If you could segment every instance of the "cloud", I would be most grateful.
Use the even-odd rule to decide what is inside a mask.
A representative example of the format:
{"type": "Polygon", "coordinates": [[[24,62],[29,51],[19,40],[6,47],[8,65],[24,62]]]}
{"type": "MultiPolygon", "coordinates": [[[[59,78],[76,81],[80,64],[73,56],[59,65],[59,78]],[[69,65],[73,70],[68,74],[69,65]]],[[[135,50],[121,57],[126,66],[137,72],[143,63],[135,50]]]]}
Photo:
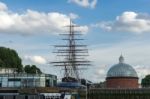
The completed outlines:
{"type": "Polygon", "coordinates": [[[24,55],[24,59],[30,61],[34,63],[41,64],[46,64],[47,62],[47,61],[44,57],[40,56],[35,55],[37,56],[30,56],[26,55],[25,57],[24,55]]]}
{"type": "Polygon", "coordinates": [[[140,79],[140,80],[146,76],[146,75],[150,74],[150,67],[146,66],[138,65],[136,66],[135,67],[135,68],[137,72],[140,79]]]}
{"type": "Polygon", "coordinates": [[[70,13],[69,15],[71,19],[75,19],[79,18],[79,16],[73,13],[70,13]]]}
{"type": "Polygon", "coordinates": [[[92,1],[90,6],[92,7],[90,8],[95,8],[97,3],[97,0],[94,0],[92,1]]]}
{"type": "Polygon", "coordinates": [[[97,4],[97,0],[91,0],[93,1],[87,0],[68,0],[68,2],[71,2],[83,7],[87,8],[88,7],[93,8],[91,9],[95,8],[96,4],[97,4]]]}
{"type": "MultiPolygon", "coordinates": [[[[69,15],[71,16],[60,13],[56,12],[50,12],[48,13],[36,11],[28,9],[28,10],[23,13],[15,13],[9,10],[7,6],[3,3],[0,2],[0,33],[5,33],[12,34],[16,33],[17,34],[22,34],[26,35],[35,34],[52,34],[57,33],[66,32],[67,28],[63,27],[69,24],[70,18],[71,17],[73,18],[71,19],[75,19],[79,16],[77,15],[72,13],[69,15]]],[[[86,32],[88,31],[88,27],[86,26],[81,26],[81,30],[82,28],[84,32],[86,32]]]]}
{"type": "Polygon", "coordinates": [[[97,24],[91,26],[97,27],[101,27],[99,28],[109,31],[125,32],[129,32],[139,34],[146,33],[150,32],[150,15],[145,13],[138,13],[130,11],[125,11],[127,12],[123,12],[122,15],[115,17],[117,18],[113,21],[109,21],[97,23],[97,24]]]}
{"type": "Polygon", "coordinates": [[[1,2],[0,3],[0,11],[4,11],[8,9],[6,4],[5,4],[1,2]]]}

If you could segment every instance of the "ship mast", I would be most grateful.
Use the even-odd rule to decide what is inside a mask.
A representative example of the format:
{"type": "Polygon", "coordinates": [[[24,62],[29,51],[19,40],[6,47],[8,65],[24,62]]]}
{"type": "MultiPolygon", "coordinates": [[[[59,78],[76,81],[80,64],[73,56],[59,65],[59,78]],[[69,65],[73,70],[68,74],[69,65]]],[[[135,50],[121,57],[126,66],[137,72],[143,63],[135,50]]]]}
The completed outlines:
{"type": "Polygon", "coordinates": [[[71,25],[65,26],[69,28],[69,33],[63,34],[62,34],[65,38],[61,40],[65,40],[67,43],[68,44],[60,45],[55,45],[55,46],[57,49],[57,51],[53,53],[57,53],[57,56],[62,57],[63,60],[54,62],[51,62],[55,65],[53,66],[60,66],[64,68],[64,76],[63,80],[66,81],[78,81],[80,80],[80,76],[79,71],[85,68],[80,68],[84,66],[88,66],[90,65],[88,60],[85,59],[86,56],[88,56],[88,50],[86,49],[86,45],[78,44],[79,42],[80,41],[85,39],[80,39],[80,37],[82,34],[83,33],[79,33],[81,32],[76,29],[80,27],[81,26],[78,26],[72,23],[70,19],[70,24],[71,25]]]}

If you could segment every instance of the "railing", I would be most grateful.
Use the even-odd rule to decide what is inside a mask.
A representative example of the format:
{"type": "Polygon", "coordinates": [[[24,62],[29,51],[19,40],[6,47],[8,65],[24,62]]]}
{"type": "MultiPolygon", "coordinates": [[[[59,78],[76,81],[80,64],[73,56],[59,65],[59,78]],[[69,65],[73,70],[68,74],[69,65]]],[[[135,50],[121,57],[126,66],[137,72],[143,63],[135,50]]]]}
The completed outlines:
{"type": "Polygon", "coordinates": [[[150,99],[150,88],[141,88],[137,89],[89,89],[88,92],[88,99],[150,99]]]}

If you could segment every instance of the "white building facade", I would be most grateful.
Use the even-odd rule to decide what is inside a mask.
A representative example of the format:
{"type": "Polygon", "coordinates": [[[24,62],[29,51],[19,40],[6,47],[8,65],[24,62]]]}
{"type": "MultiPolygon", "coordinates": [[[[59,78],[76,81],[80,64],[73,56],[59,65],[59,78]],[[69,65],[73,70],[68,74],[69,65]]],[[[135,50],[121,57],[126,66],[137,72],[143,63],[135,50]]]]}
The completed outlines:
{"type": "Polygon", "coordinates": [[[55,86],[57,82],[57,76],[49,74],[34,74],[20,73],[16,73],[15,70],[9,68],[7,69],[0,69],[0,87],[12,87],[17,88],[15,87],[19,88],[17,87],[23,88],[31,87],[29,88],[33,87],[46,87],[55,86]]]}

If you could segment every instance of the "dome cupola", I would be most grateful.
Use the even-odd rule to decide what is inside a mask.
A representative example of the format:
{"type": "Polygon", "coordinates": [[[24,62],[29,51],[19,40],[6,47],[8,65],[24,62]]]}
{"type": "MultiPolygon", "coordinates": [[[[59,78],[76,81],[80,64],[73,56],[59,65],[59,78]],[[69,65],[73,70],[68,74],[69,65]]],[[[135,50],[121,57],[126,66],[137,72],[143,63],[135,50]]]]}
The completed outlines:
{"type": "Polygon", "coordinates": [[[124,57],[121,55],[119,58],[119,63],[123,63],[124,61],[124,57]]]}
{"type": "Polygon", "coordinates": [[[138,81],[138,77],[136,72],[132,66],[128,64],[127,65],[124,61],[124,57],[121,55],[119,58],[119,63],[114,65],[108,70],[106,80],[106,87],[109,88],[116,88],[114,89],[119,88],[138,88],[139,86],[138,81]]]}
{"type": "Polygon", "coordinates": [[[107,77],[138,77],[136,72],[132,66],[128,64],[124,63],[124,57],[121,55],[119,58],[119,63],[114,65],[109,69],[107,73],[107,77]]]}

